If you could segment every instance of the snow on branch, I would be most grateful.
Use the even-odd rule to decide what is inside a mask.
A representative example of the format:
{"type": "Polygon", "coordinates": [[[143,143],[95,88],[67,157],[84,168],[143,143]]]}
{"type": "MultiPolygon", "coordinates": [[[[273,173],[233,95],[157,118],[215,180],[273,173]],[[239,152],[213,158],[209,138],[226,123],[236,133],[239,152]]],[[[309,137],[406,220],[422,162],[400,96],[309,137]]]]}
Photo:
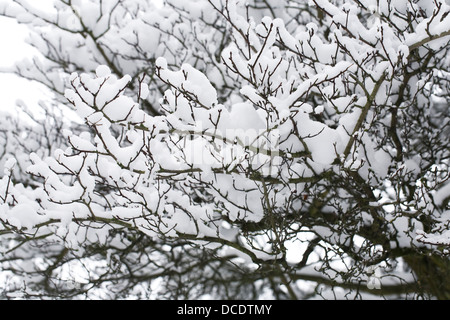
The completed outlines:
{"type": "Polygon", "coordinates": [[[336,286],[357,298],[363,293],[408,297],[412,294],[448,297],[450,289],[446,284],[440,292],[429,270],[445,270],[435,276],[441,283],[448,283],[448,227],[449,173],[448,64],[450,6],[444,1],[368,1],[314,0],[308,1],[168,0],[161,8],[140,0],[108,1],[55,1],[55,10],[43,13],[28,2],[17,0],[11,9],[0,5],[0,12],[30,26],[32,33],[29,41],[42,53],[42,58],[16,64],[16,74],[43,83],[56,94],[54,106],[71,108],[81,121],[73,123],[47,109],[46,118],[27,125],[10,117],[1,120],[0,143],[2,173],[0,186],[0,247],[4,255],[0,264],[17,276],[25,269],[35,276],[25,281],[33,294],[95,295],[109,285],[126,294],[134,294],[147,283],[165,282],[160,294],[178,298],[185,295],[258,298],[266,291],[278,298],[331,297],[336,286]],[[78,286],[63,287],[75,264],[85,276],[78,286]]]}

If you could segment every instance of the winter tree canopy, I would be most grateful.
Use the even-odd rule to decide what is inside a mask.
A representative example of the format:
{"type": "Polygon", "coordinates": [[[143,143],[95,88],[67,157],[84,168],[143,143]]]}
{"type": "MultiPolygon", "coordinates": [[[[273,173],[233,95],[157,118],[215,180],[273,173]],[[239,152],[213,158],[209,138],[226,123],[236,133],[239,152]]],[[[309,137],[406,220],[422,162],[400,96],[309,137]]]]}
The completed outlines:
{"type": "Polygon", "coordinates": [[[0,119],[0,240],[1,298],[47,298],[272,299],[416,299],[450,299],[450,185],[449,110],[450,72],[450,4],[444,0],[246,0],[166,0],[161,7],[150,0],[54,0],[54,10],[40,10],[37,1],[18,0],[0,3],[0,13],[30,27],[29,41],[42,55],[18,63],[8,71],[50,88],[54,98],[37,106],[19,104],[34,121],[4,113],[0,119]],[[67,109],[76,112],[77,117],[67,116],[67,109]],[[26,110],[40,110],[41,117],[26,110]]]}

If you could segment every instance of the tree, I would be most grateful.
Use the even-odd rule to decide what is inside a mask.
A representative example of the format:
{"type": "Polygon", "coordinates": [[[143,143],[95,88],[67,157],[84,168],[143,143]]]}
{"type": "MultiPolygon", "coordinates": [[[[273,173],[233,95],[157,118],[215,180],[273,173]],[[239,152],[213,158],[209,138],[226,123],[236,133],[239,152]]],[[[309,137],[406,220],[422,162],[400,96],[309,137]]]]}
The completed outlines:
{"type": "Polygon", "coordinates": [[[49,87],[55,99],[41,104],[46,116],[30,124],[12,116],[2,118],[1,147],[4,174],[0,184],[1,262],[4,278],[2,297],[97,298],[134,298],[295,299],[450,298],[449,163],[449,66],[450,6],[444,0],[362,1],[324,0],[299,1],[293,0],[202,0],[190,1],[168,0],[161,7],[148,0],[118,0],[114,1],[56,0],[54,11],[44,12],[29,2],[18,0],[0,7],[2,14],[30,26],[30,42],[43,56],[18,63],[11,72],[49,87]],[[68,118],[63,111],[70,107],[82,121],[68,118]]]}

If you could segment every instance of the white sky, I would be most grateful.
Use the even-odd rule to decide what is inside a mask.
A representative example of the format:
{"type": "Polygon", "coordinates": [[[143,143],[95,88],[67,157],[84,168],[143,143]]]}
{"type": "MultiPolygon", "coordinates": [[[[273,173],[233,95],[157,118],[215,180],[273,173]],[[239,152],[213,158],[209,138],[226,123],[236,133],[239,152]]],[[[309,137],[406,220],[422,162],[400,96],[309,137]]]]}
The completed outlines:
{"type": "MultiPolygon", "coordinates": [[[[30,107],[41,99],[45,97],[45,88],[41,85],[36,84],[12,74],[2,72],[5,68],[9,68],[17,61],[27,58],[31,58],[37,51],[25,42],[28,35],[28,28],[24,25],[18,24],[14,19],[0,16],[0,111],[13,111],[16,105],[16,101],[20,99],[26,103],[30,107]]],[[[52,3],[53,0],[39,0],[39,7],[44,8],[52,3]]],[[[3,3],[9,3],[14,2],[11,0],[0,0],[3,3]]]]}
{"type": "MultiPolygon", "coordinates": [[[[17,61],[27,58],[31,58],[36,52],[32,47],[26,44],[25,40],[28,34],[28,27],[19,24],[13,19],[0,16],[0,70],[11,66],[17,61]]],[[[45,87],[21,78],[17,76],[0,72],[0,111],[13,111],[17,100],[20,99],[26,103],[30,108],[40,100],[46,97],[45,91],[45,87]]],[[[52,4],[54,0],[39,0],[39,8],[44,9],[47,7],[52,8],[52,4]]],[[[9,3],[14,0],[0,0],[3,3],[9,3]]],[[[161,4],[163,0],[153,0],[154,3],[161,4]]]]}
{"type": "MultiPolygon", "coordinates": [[[[0,17],[0,70],[1,70],[14,64],[14,62],[32,56],[33,52],[32,48],[24,42],[27,35],[27,28],[19,24],[10,18],[0,17]]],[[[32,85],[29,81],[22,79],[17,76],[0,72],[0,110],[6,110],[11,111],[15,106],[16,99],[21,99],[28,104],[36,102],[43,94],[42,90],[36,85],[32,85]]]]}

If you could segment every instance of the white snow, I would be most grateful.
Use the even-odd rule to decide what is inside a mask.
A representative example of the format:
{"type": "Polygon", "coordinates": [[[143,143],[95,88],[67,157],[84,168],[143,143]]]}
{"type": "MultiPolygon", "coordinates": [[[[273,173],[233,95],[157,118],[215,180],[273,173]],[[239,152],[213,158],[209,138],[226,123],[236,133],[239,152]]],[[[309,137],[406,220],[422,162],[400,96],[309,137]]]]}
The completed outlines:
{"type": "Polygon", "coordinates": [[[111,73],[111,71],[109,67],[105,65],[99,65],[96,69],[96,73],[97,77],[106,77],[110,75],[111,73]]]}

